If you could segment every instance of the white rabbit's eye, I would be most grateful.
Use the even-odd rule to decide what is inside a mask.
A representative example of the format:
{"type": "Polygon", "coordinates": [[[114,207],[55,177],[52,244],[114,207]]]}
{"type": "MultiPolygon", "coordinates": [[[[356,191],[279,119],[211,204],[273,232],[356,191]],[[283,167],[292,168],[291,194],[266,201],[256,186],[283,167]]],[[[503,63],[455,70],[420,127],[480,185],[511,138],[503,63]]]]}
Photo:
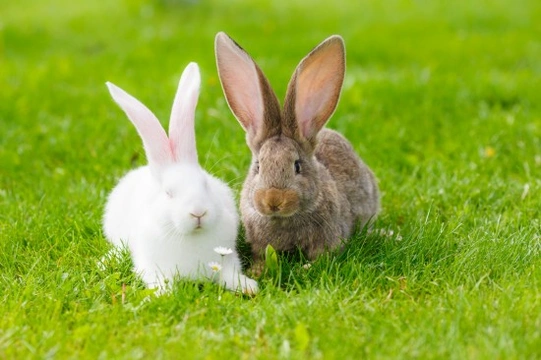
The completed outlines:
{"type": "Polygon", "coordinates": [[[294,164],[295,169],[295,173],[298,174],[300,174],[301,170],[301,162],[300,160],[296,160],[294,164]]]}
{"type": "Polygon", "coordinates": [[[166,193],[167,197],[169,198],[173,198],[173,192],[171,190],[167,190],[166,193]]]}

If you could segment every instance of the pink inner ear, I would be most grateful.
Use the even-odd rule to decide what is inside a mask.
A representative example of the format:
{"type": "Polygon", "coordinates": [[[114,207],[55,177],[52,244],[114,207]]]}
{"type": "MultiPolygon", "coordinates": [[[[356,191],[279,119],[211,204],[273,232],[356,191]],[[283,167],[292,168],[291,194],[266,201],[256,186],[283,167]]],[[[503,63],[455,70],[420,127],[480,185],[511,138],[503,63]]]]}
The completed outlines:
{"type": "Polygon", "coordinates": [[[219,76],[228,103],[232,111],[243,128],[252,135],[260,130],[263,122],[264,110],[264,106],[259,77],[255,64],[248,54],[240,48],[224,33],[218,33],[216,37],[215,48],[219,76]]]}
{"type": "Polygon", "coordinates": [[[307,81],[299,80],[303,84],[303,88],[297,92],[296,111],[298,120],[301,130],[306,138],[312,138],[323,127],[334,110],[336,104],[332,105],[329,104],[330,98],[334,98],[336,90],[331,81],[317,81],[317,77],[305,79],[307,81]]]}
{"type": "Polygon", "coordinates": [[[136,99],[118,87],[108,81],[107,85],[112,96],[115,101],[122,108],[136,128],[143,142],[149,164],[154,171],[160,171],[157,170],[173,161],[173,155],[171,149],[169,140],[166,134],[158,120],[155,116],[149,109],[136,99]]]}
{"type": "Polygon", "coordinates": [[[343,43],[340,37],[331,37],[320,45],[301,62],[296,71],[295,104],[295,111],[298,123],[304,137],[309,139],[315,137],[335,110],[339,97],[344,75],[345,62],[344,57],[343,43]]]}
{"type": "Polygon", "coordinates": [[[182,74],[172,108],[169,127],[170,146],[177,162],[187,162],[198,163],[196,144],[195,131],[195,112],[199,95],[200,83],[200,74],[197,64],[192,62],[186,68],[182,74]]]}

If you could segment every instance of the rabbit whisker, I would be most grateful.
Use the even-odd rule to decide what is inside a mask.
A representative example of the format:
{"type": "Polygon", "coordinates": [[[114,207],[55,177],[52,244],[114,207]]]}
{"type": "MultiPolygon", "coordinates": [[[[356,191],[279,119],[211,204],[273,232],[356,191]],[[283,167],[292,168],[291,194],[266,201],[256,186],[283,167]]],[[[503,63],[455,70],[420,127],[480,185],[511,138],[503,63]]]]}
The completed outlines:
{"type": "Polygon", "coordinates": [[[174,224],[170,222],[166,222],[163,227],[165,231],[164,236],[167,242],[181,243],[185,240],[185,235],[178,230],[174,225],[174,224]]]}

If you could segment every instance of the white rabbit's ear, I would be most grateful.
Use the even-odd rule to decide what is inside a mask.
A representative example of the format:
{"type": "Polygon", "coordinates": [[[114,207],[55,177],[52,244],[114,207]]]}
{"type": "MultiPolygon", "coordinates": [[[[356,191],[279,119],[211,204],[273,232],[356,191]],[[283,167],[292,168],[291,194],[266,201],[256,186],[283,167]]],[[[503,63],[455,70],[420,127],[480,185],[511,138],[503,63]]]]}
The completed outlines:
{"type": "Polygon", "coordinates": [[[195,116],[195,111],[198,99],[201,82],[199,68],[196,63],[191,62],[184,71],[179,82],[178,89],[174,101],[171,114],[169,128],[169,136],[173,153],[175,157],[176,161],[198,163],[195,134],[195,126],[194,122],[195,116]]]}
{"type": "MultiPolygon", "coordinates": [[[[301,135],[306,139],[313,142],[317,134],[328,120],[334,111],[338,102],[345,72],[345,53],[344,42],[340,36],[334,35],[325,40],[315,48],[301,61],[293,75],[288,87],[285,104],[285,113],[295,114],[296,122],[301,135]]],[[[287,124],[289,119],[284,119],[287,124]]]]}
{"type": "Polygon", "coordinates": [[[111,95],[117,104],[122,108],[136,128],[143,142],[148,162],[154,172],[159,171],[164,166],[173,161],[173,156],[168,138],[162,126],[156,117],[146,106],[117,86],[109,82],[106,83],[111,95]]]}
{"type": "Polygon", "coordinates": [[[249,55],[225,33],[220,32],[216,35],[215,44],[215,49],[218,73],[229,106],[237,119],[248,135],[250,143],[254,144],[269,137],[279,134],[281,130],[280,118],[281,114],[279,103],[265,76],[249,55]]]}

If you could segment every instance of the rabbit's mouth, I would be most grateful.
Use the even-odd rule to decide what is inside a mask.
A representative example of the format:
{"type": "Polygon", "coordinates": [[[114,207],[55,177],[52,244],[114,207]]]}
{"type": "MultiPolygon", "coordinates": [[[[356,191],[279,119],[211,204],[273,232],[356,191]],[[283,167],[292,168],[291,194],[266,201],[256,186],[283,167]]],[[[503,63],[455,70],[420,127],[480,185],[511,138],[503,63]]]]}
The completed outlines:
{"type": "Polygon", "coordinates": [[[207,214],[207,211],[200,211],[198,212],[190,212],[190,216],[193,218],[194,222],[194,226],[193,230],[194,232],[198,232],[203,230],[204,226],[203,227],[204,218],[207,214]]]}
{"type": "Polygon", "coordinates": [[[254,198],[254,203],[257,210],[261,214],[265,216],[280,217],[289,217],[297,213],[300,203],[298,193],[289,189],[282,189],[270,188],[268,189],[259,189],[255,191],[254,198]]]}
{"type": "Polygon", "coordinates": [[[196,223],[198,224],[194,224],[192,228],[192,233],[197,234],[205,231],[207,228],[206,224],[202,223],[196,223]]]}

